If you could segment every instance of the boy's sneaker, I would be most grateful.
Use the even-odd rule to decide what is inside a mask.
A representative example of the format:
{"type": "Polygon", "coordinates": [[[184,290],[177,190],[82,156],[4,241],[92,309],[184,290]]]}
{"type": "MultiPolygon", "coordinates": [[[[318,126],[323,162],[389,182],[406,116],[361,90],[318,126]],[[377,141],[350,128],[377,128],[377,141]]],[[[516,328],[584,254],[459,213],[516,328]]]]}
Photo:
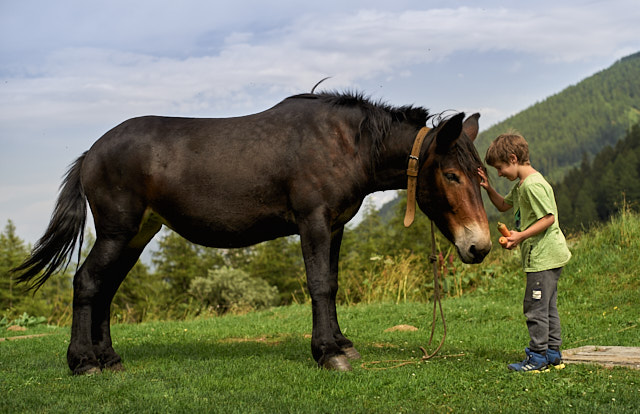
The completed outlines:
{"type": "Polygon", "coordinates": [[[544,372],[549,370],[548,366],[547,357],[541,354],[532,351],[528,348],[525,348],[525,352],[527,356],[525,360],[521,362],[508,365],[508,368],[511,370],[525,372],[544,372]]]}
{"type": "Polygon", "coordinates": [[[562,356],[560,351],[552,350],[553,349],[548,349],[546,353],[547,362],[549,366],[549,367],[553,367],[554,369],[559,370],[565,368],[565,365],[562,360],[562,356]]]}

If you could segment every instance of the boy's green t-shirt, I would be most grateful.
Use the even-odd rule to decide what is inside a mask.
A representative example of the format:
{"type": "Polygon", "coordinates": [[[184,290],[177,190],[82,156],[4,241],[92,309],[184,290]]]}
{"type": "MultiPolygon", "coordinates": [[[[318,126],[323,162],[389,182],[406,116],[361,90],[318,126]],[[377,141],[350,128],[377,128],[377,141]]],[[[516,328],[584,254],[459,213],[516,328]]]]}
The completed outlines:
{"type": "Polygon", "coordinates": [[[526,229],[540,219],[549,214],[553,214],[555,218],[554,223],[542,233],[527,239],[520,244],[524,272],[537,272],[562,267],[569,262],[571,255],[566,243],[565,237],[560,229],[556,204],[553,189],[540,173],[536,172],[527,177],[513,188],[505,198],[505,202],[513,206],[516,223],[516,230],[520,231],[526,229]]]}

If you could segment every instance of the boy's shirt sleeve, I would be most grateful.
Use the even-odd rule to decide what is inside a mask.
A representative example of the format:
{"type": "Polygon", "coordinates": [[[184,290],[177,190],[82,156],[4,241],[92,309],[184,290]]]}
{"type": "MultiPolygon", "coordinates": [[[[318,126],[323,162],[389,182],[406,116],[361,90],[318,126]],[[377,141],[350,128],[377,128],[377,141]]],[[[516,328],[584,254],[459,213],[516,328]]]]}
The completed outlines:
{"type": "Polygon", "coordinates": [[[554,199],[554,194],[549,192],[552,191],[550,186],[546,186],[541,183],[534,183],[534,184],[523,187],[523,198],[527,198],[530,216],[530,221],[525,224],[525,228],[528,227],[536,221],[550,214],[552,214],[557,217],[557,208],[554,199]]]}
{"type": "Polygon", "coordinates": [[[514,206],[514,203],[515,193],[517,189],[517,185],[514,185],[509,192],[504,198],[505,203],[510,204],[508,205],[514,206]]]}

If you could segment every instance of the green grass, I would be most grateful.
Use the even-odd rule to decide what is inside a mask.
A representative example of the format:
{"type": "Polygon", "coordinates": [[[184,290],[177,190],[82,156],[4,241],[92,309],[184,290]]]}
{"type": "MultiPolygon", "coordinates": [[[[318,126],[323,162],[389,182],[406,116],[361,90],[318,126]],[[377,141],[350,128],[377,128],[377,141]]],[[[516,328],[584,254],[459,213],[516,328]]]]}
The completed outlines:
{"type": "MultiPolygon", "coordinates": [[[[71,377],[65,359],[69,328],[38,327],[18,334],[0,330],[0,337],[50,332],[48,336],[0,342],[0,413],[40,412],[216,412],[233,413],[294,412],[343,413],[440,412],[579,412],[640,413],[640,371],[623,368],[606,368],[596,365],[568,365],[566,369],[539,374],[510,373],[505,365],[522,359],[528,336],[522,310],[524,279],[513,253],[496,250],[485,264],[494,270],[474,292],[443,301],[448,328],[447,340],[438,357],[428,361],[380,371],[374,368],[389,367],[394,363],[373,364],[377,361],[410,360],[417,362],[428,339],[432,309],[431,304],[409,303],[396,304],[384,303],[340,307],[339,318],[345,334],[353,340],[364,358],[349,373],[336,373],[317,369],[310,355],[311,306],[297,305],[248,314],[178,322],[150,322],[137,325],[117,324],[112,329],[116,350],[122,354],[126,371],[85,377],[71,377]],[[415,332],[384,332],[388,327],[406,323],[420,328],[415,332]]],[[[588,345],[640,345],[640,316],[637,299],[640,288],[640,264],[636,256],[640,248],[640,218],[628,213],[572,243],[573,261],[566,267],[559,285],[559,304],[566,348],[588,345]]],[[[436,343],[443,329],[437,326],[436,343]]]]}
{"type": "MultiPolygon", "coordinates": [[[[340,309],[341,322],[362,353],[366,368],[356,363],[351,373],[335,373],[316,369],[309,352],[310,308],[304,304],[241,316],[228,316],[207,320],[113,326],[115,345],[125,359],[126,371],[87,377],[71,377],[64,361],[69,330],[58,328],[49,336],[0,343],[0,390],[4,398],[0,402],[0,412],[202,412],[436,412],[476,410],[480,412],[637,412],[640,399],[640,372],[624,368],[608,369],[593,365],[571,365],[562,371],[525,375],[509,372],[506,365],[522,358],[522,350],[528,338],[516,298],[493,298],[489,294],[444,301],[449,332],[439,357],[426,362],[385,370],[373,370],[375,361],[420,358],[419,346],[426,344],[430,322],[430,306],[422,304],[373,304],[340,309]],[[419,327],[420,331],[385,333],[384,329],[402,323],[419,327]]],[[[637,313],[631,308],[620,307],[610,315],[563,315],[569,342],[599,336],[578,345],[592,344],[633,346],[638,344],[638,329],[619,330],[639,322],[637,313]]]]}

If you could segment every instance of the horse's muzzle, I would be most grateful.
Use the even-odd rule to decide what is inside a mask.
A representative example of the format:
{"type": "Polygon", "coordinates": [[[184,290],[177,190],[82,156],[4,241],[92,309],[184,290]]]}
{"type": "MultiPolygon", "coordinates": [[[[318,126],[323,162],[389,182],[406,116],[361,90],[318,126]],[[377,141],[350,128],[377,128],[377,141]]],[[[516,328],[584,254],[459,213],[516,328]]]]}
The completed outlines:
{"type": "Polygon", "coordinates": [[[461,258],[464,263],[470,264],[474,264],[481,263],[491,249],[491,244],[488,249],[487,247],[478,248],[474,243],[469,248],[466,256],[461,252],[459,252],[461,258]]]}
{"type": "Polygon", "coordinates": [[[471,264],[481,263],[489,252],[490,252],[492,245],[488,228],[487,227],[486,231],[478,226],[473,228],[465,227],[460,237],[456,239],[455,244],[460,258],[464,263],[471,264]]]}

